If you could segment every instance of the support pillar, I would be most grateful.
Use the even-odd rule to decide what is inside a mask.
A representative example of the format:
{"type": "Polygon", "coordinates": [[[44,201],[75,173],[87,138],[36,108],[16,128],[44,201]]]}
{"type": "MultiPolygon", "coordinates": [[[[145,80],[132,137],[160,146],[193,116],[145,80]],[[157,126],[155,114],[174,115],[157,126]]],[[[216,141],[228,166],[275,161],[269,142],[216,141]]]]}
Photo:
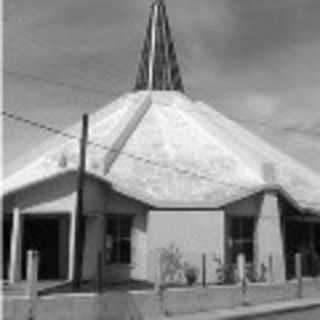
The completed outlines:
{"type": "Polygon", "coordinates": [[[21,276],[22,248],[22,236],[23,230],[22,226],[23,220],[20,210],[18,208],[14,208],[13,213],[13,223],[11,235],[10,253],[9,272],[8,271],[9,277],[9,282],[12,283],[21,280],[21,276]]]}
{"type": "Polygon", "coordinates": [[[256,226],[256,270],[259,275],[261,275],[261,271],[265,266],[267,269],[268,279],[275,282],[285,282],[285,266],[284,243],[283,234],[281,228],[281,214],[279,206],[279,200],[276,192],[266,191],[263,197],[262,203],[256,226]],[[272,270],[268,270],[268,267],[270,259],[272,260],[272,270]]]}
{"type": "Polygon", "coordinates": [[[70,214],[69,235],[69,252],[68,271],[68,280],[73,280],[73,274],[75,259],[75,249],[76,233],[75,235],[76,229],[76,224],[75,226],[76,220],[75,213],[74,211],[70,214]]]}

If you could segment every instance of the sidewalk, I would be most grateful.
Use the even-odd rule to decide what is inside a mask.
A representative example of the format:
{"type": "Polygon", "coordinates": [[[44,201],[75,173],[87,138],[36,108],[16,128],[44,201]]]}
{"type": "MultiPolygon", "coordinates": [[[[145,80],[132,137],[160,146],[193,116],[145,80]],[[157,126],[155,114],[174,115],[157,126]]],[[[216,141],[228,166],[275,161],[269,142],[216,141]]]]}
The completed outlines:
{"type": "Polygon", "coordinates": [[[277,302],[253,306],[237,307],[233,309],[223,310],[218,310],[214,312],[208,312],[188,314],[182,314],[175,316],[162,317],[161,320],[169,320],[167,319],[176,320],[214,320],[249,319],[262,316],[270,315],[287,313],[297,311],[301,311],[315,308],[319,308],[319,320],[320,318],[320,297],[316,299],[314,298],[309,298],[293,300],[284,302],[277,302]]]}

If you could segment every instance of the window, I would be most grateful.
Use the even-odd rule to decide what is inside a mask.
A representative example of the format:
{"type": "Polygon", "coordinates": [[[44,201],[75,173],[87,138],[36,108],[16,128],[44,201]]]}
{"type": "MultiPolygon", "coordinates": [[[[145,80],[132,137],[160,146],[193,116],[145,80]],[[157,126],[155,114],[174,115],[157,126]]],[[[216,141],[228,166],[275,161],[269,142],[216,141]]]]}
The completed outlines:
{"type": "Polygon", "coordinates": [[[245,255],[247,262],[253,262],[254,240],[253,242],[254,226],[254,218],[248,217],[243,217],[239,218],[231,218],[231,241],[232,255],[231,253],[232,262],[235,263],[237,259],[237,256],[241,253],[245,255]]]}
{"type": "Polygon", "coordinates": [[[131,262],[131,236],[132,218],[127,216],[110,216],[112,217],[107,217],[106,226],[105,251],[106,262],[113,263],[126,263],[126,264],[131,262]]]}

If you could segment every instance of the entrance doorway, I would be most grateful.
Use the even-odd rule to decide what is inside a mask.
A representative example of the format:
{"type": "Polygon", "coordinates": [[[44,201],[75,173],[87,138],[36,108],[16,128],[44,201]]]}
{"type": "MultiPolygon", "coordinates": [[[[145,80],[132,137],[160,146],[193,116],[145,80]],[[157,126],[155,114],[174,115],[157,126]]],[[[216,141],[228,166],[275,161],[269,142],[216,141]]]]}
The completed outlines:
{"type": "Polygon", "coordinates": [[[254,235],[255,221],[253,217],[232,217],[230,222],[231,224],[230,233],[231,261],[234,265],[237,260],[237,256],[240,254],[244,254],[246,259],[246,263],[252,264],[254,256],[254,235]]]}
{"type": "Polygon", "coordinates": [[[234,281],[236,279],[237,259],[239,254],[243,254],[245,257],[246,276],[251,280],[255,280],[254,267],[254,236],[255,224],[256,222],[254,217],[246,216],[230,216],[227,221],[228,247],[226,259],[228,267],[231,272],[229,276],[232,277],[231,281],[234,281]]]}
{"type": "Polygon", "coordinates": [[[68,240],[68,228],[63,227],[66,223],[66,216],[48,215],[39,217],[39,216],[26,215],[24,220],[22,254],[22,278],[26,278],[26,256],[28,250],[35,250],[39,251],[40,258],[39,259],[39,279],[45,280],[54,279],[61,279],[66,278],[67,268],[63,268],[62,266],[67,264],[68,240]]]}
{"type": "Polygon", "coordinates": [[[296,253],[302,253],[302,268],[303,276],[313,276],[319,272],[320,245],[319,241],[320,239],[318,233],[320,231],[319,224],[312,222],[299,221],[292,220],[286,222],[286,262],[287,278],[290,279],[295,277],[295,263],[294,261],[296,253]]]}

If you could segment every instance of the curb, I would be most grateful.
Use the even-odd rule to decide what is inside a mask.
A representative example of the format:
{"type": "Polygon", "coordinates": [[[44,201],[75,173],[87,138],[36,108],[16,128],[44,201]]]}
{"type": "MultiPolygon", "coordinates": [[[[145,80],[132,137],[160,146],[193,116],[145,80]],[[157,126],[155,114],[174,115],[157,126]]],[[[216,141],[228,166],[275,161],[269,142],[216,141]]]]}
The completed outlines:
{"type": "Polygon", "coordinates": [[[316,308],[320,308],[320,299],[296,299],[296,300],[277,302],[253,306],[247,307],[239,307],[232,309],[226,309],[217,311],[202,313],[202,312],[190,314],[184,314],[174,316],[162,317],[159,319],[164,320],[183,320],[238,320],[242,320],[254,318],[258,316],[264,316],[278,314],[289,313],[297,311],[301,311],[316,308]]]}

